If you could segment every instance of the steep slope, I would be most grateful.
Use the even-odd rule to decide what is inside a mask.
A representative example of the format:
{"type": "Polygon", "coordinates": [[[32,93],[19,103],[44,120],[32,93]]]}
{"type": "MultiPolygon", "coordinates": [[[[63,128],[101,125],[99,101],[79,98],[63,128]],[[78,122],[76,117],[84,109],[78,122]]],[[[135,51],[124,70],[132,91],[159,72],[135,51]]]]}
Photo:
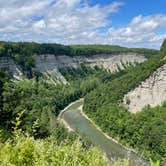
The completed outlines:
{"type": "MultiPolygon", "coordinates": [[[[18,43],[10,42],[0,42],[0,59],[8,58],[9,67],[11,59],[15,63],[17,67],[21,68],[21,70],[27,77],[32,78],[36,70],[40,72],[47,72],[50,74],[56,74],[60,79],[64,80],[60,74],[57,69],[61,67],[71,66],[74,67],[78,66],[78,64],[83,63],[89,64],[92,66],[96,65],[104,67],[108,69],[115,70],[117,69],[117,64],[122,67],[121,62],[125,63],[142,62],[147,58],[151,57],[159,52],[157,50],[140,48],[127,48],[118,46],[104,45],[88,45],[66,46],[58,44],[54,44],[42,43],[42,44],[31,42],[32,43],[22,42],[16,42],[18,43]]],[[[0,65],[1,70],[5,70],[12,74],[14,73],[8,68],[4,68],[3,59],[0,65]]]]}
{"type": "Polygon", "coordinates": [[[37,70],[42,72],[47,71],[51,71],[55,69],[55,68],[72,67],[76,67],[82,63],[92,66],[96,66],[95,65],[109,69],[112,71],[117,70],[119,65],[119,67],[123,67],[122,63],[125,64],[133,63],[132,64],[136,63],[140,63],[146,60],[146,59],[143,55],[135,53],[121,53],[119,54],[99,54],[91,56],[85,57],[87,56],[80,56],[72,57],[64,55],[62,56],[48,55],[50,54],[43,55],[39,55],[35,56],[35,58],[37,70]]]}
{"type": "MultiPolygon", "coordinates": [[[[166,64],[165,64],[159,68],[148,78],[144,81],[136,88],[125,95],[124,99],[124,103],[128,109],[130,111],[134,113],[137,112],[141,111],[145,106],[149,105],[152,107],[159,105],[161,105],[166,99],[166,64]]],[[[165,54],[166,56],[166,39],[161,48],[162,54],[165,54]]]]}
{"type": "Polygon", "coordinates": [[[11,76],[12,74],[13,78],[19,80],[21,76],[22,78],[23,74],[23,73],[20,67],[17,65],[15,63],[11,58],[7,57],[0,57],[0,71],[7,71],[11,76]]]}
{"type": "MultiPolygon", "coordinates": [[[[160,52],[160,53],[147,61],[134,67],[127,68],[123,74],[113,79],[108,78],[96,88],[85,96],[83,109],[86,114],[105,132],[109,135],[118,140],[123,144],[128,145],[139,151],[143,156],[157,160],[161,160],[162,163],[166,163],[165,152],[166,154],[166,144],[165,140],[166,136],[166,112],[165,110],[166,106],[165,102],[162,106],[158,106],[153,108],[147,107],[145,111],[140,112],[136,114],[131,113],[124,108],[123,99],[126,94],[139,86],[142,82],[151,77],[154,72],[159,70],[159,72],[162,71],[163,67],[166,63],[165,52],[160,52]]],[[[165,73],[161,73],[161,79],[165,73]]],[[[126,103],[130,104],[129,99],[126,103]]],[[[137,100],[142,104],[141,101],[137,100]]]]}
{"type": "Polygon", "coordinates": [[[119,70],[117,69],[125,67],[122,65],[127,65],[131,64],[140,63],[144,62],[146,59],[143,55],[135,53],[120,53],[122,54],[111,55],[113,54],[109,54],[105,55],[101,54],[85,57],[87,56],[77,56],[73,57],[65,55],[62,55],[56,56],[52,54],[38,55],[35,56],[35,62],[37,71],[41,72],[42,73],[48,73],[51,75],[57,76],[56,77],[57,79],[66,84],[67,82],[63,76],[59,71],[58,69],[61,68],[68,67],[72,67],[77,68],[80,64],[84,64],[90,66],[97,66],[102,67],[111,71],[119,70]]]}
{"type": "Polygon", "coordinates": [[[143,82],[137,88],[132,91],[129,92],[124,98],[124,102],[127,106],[128,110],[135,113],[136,112],[141,111],[145,106],[149,105],[153,107],[162,104],[166,99],[166,64],[156,70],[150,77],[143,82]]]}
{"type": "MultiPolygon", "coordinates": [[[[46,77],[46,78],[50,79],[49,75],[50,76],[54,76],[55,82],[58,81],[62,82],[66,84],[67,82],[63,76],[59,71],[58,69],[61,68],[68,67],[72,67],[77,68],[80,64],[84,64],[90,66],[97,66],[102,67],[111,71],[119,70],[117,69],[120,68],[124,69],[124,65],[126,66],[131,64],[133,65],[136,63],[141,63],[145,61],[146,59],[143,54],[133,53],[121,53],[117,54],[100,54],[88,56],[73,56],[75,57],[64,55],[56,55],[50,54],[38,55],[34,55],[34,63],[35,69],[37,72],[44,73],[46,77]]],[[[12,58],[4,56],[0,57],[0,71],[5,71],[9,73],[14,79],[19,79],[23,76],[27,76],[29,75],[29,71],[24,70],[24,68],[13,60],[12,58]]]]}

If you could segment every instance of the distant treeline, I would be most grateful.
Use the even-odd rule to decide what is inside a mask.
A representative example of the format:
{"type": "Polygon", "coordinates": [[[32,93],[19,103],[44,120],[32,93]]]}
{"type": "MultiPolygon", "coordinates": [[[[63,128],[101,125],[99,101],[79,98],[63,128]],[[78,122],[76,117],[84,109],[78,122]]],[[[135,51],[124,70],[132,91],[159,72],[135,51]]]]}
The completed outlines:
{"type": "Polygon", "coordinates": [[[61,55],[78,56],[82,55],[86,56],[98,54],[110,54],[115,53],[113,54],[120,53],[133,52],[138,53],[145,54],[145,56],[149,56],[158,53],[158,50],[153,49],[141,48],[131,48],[123,47],[116,45],[73,45],[67,46],[59,44],[49,43],[41,43],[41,44],[33,42],[6,42],[0,41],[0,56],[15,54],[14,53],[25,55],[29,54],[48,54],[61,55]]]}
{"type": "Polygon", "coordinates": [[[59,44],[43,43],[41,44],[33,42],[5,42],[1,41],[0,44],[0,57],[5,56],[13,58],[15,62],[21,66],[23,70],[32,73],[35,66],[34,54],[51,54],[58,55],[79,56],[88,56],[98,54],[114,54],[132,52],[143,54],[147,58],[154,55],[158,53],[158,51],[153,49],[137,48],[127,48],[118,46],[104,45],[77,45],[67,46],[59,44]]]}
{"type": "Polygon", "coordinates": [[[68,54],[69,51],[70,53],[70,48],[69,48],[66,46],[55,44],[40,44],[32,42],[31,43],[23,42],[13,43],[15,42],[0,42],[0,57],[2,57],[3,56],[12,58],[17,64],[21,66],[24,71],[27,71],[32,74],[33,70],[35,67],[34,53],[35,54],[50,54],[61,55],[68,54]]]}
{"type": "Polygon", "coordinates": [[[147,58],[149,58],[154,55],[158,53],[158,50],[153,49],[139,48],[131,48],[123,47],[116,45],[73,45],[71,46],[70,46],[72,53],[72,55],[87,55],[104,54],[113,54],[126,53],[131,52],[135,53],[142,54],[147,58]]]}

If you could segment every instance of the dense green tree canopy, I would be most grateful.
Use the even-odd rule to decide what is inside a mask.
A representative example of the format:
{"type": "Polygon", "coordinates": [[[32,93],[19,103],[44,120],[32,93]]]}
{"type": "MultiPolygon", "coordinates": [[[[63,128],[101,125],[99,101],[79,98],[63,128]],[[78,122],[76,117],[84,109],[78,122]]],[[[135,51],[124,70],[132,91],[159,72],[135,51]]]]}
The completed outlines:
{"type": "MultiPolygon", "coordinates": [[[[123,96],[128,92],[138,86],[141,82],[147,78],[159,67],[166,63],[165,52],[166,40],[162,46],[160,54],[155,55],[159,51],[146,49],[131,49],[117,46],[97,45],[84,45],[66,46],[55,44],[21,43],[5,42],[0,42],[0,56],[6,56],[14,59],[25,71],[29,71],[32,76],[33,69],[35,69],[34,54],[47,54],[77,56],[88,56],[98,54],[105,54],[127,52],[135,52],[143,54],[147,57],[153,56],[148,60],[142,64],[138,64],[134,66],[125,67],[125,70],[120,70],[115,73],[110,73],[101,68],[95,67],[93,68],[82,65],[76,69],[77,68],[61,68],[60,71],[67,80],[69,84],[53,83],[49,82],[44,76],[44,74],[38,75],[34,75],[33,79],[27,79],[19,81],[14,81],[8,80],[6,74],[0,72],[0,115],[1,119],[0,124],[0,129],[3,129],[4,136],[5,135],[13,133],[13,124],[18,114],[22,115],[20,120],[21,122],[19,127],[25,132],[27,132],[36,138],[45,138],[53,134],[57,144],[64,140],[69,136],[65,129],[58,124],[57,117],[62,109],[72,102],[86,95],[85,99],[84,110],[91,119],[104,131],[124,144],[132,147],[147,157],[156,160],[160,159],[163,162],[165,162],[166,148],[166,104],[152,108],[148,106],[141,112],[136,114],[132,114],[128,112],[122,103],[123,96]]],[[[0,142],[1,149],[0,153],[4,155],[3,150],[9,151],[8,146],[14,153],[18,148],[17,144],[21,139],[24,144],[27,140],[33,145],[34,151],[36,146],[46,145],[48,148],[49,138],[44,142],[35,142],[33,138],[21,136],[19,140],[10,144],[0,142]]],[[[80,148],[80,150],[85,156],[85,151],[80,148]]],[[[70,140],[74,140],[75,136],[71,136],[70,140]]],[[[88,152],[94,154],[93,150],[88,152]]],[[[25,149],[28,151],[30,146],[25,149]]],[[[86,163],[88,161],[86,157],[85,159],[86,163]]],[[[53,150],[51,146],[50,151],[53,150]]]]}
{"type": "Polygon", "coordinates": [[[121,141],[122,143],[133,147],[145,155],[146,157],[155,159],[155,160],[159,159],[165,162],[166,148],[166,126],[165,119],[166,115],[165,104],[159,107],[152,108],[148,107],[143,111],[139,113],[135,114],[129,113],[123,105],[122,102],[124,95],[136,87],[144,80],[150,76],[155,70],[161,66],[166,63],[165,53],[161,52],[161,53],[155,56],[142,64],[139,64],[135,67],[126,68],[125,72],[114,79],[108,80],[99,85],[98,87],[86,95],[84,105],[84,110],[88,115],[91,118],[107,133],[111,136],[121,141]]]}
{"type": "Polygon", "coordinates": [[[86,45],[68,46],[57,44],[45,43],[41,44],[32,42],[5,42],[1,41],[0,44],[0,57],[4,56],[7,57],[13,58],[14,61],[19,65],[20,65],[24,72],[31,78],[35,71],[35,62],[34,55],[47,54],[61,55],[76,56],[89,56],[97,54],[115,54],[120,53],[133,52],[142,54],[147,57],[150,57],[158,52],[157,50],[140,48],[127,48],[118,46],[100,45],[86,45]]]}

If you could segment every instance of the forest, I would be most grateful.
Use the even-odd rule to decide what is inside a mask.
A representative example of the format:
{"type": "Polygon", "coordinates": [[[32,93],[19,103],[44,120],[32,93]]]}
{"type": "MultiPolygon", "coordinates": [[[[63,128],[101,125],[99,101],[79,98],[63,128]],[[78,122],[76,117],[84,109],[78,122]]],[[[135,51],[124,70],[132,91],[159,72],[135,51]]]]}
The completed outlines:
{"type": "MultiPolygon", "coordinates": [[[[1,119],[0,124],[0,165],[28,165],[26,166],[32,165],[36,166],[41,165],[49,165],[53,163],[60,166],[73,165],[77,165],[86,166],[87,164],[94,166],[105,166],[110,165],[106,156],[89,142],[86,138],[81,138],[75,133],[68,133],[68,132],[57,119],[58,116],[61,110],[70,103],[84,96],[99,85],[103,81],[106,76],[110,76],[111,74],[104,70],[97,67],[92,68],[81,65],[77,70],[74,68],[64,68],[60,70],[69,82],[67,85],[57,84],[57,85],[47,82],[43,76],[32,78],[34,79],[26,79],[19,81],[14,81],[9,80],[7,74],[0,73],[0,101],[1,105],[0,110],[0,115],[1,119]]],[[[124,160],[118,160],[110,164],[113,166],[128,166],[128,159],[124,160]]],[[[112,76],[114,78],[116,74],[116,73],[112,76]]]]}
{"type": "Polygon", "coordinates": [[[136,67],[132,67],[128,68],[124,74],[112,80],[107,81],[101,84],[95,89],[86,95],[84,105],[84,111],[99,127],[109,135],[113,137],[121,142],[127,146],[131,147],[137,150],[141,154],[145,156],[154,160],[161,159],[162,163],[166,163],[166,157],[165,159],[166,151],[166,107],[165,103],[159,106],[152,108],[149,106],[145,107],[143,111],[139,113],[133,114],[129,112],[125,108],[122,103],[123,96],[128,92],[138,86],[141,82],[147,78],[159,67],[166,63],[165,54],[166,56],[165,48],[165,44],[162,45],[161,52],[142,64],[138,64],[136,67]]]}
{"type": "Polygon", "coordinates": [[[86,67],[82,65],[76,73],[76,69],[64,69],[64,74],[70,83],[66,84],[67,85],[61,84],[54,84],[47,81],[43,76],[39,76],[32,79],[24,79],[20,81],[16,81],[14,82],[3,78],[5,77],[2,73],[0,78],[1,88],[0,101],[1,105],[0,110],[0,118],[1,116],[0,126],[4,128],[8,131],[12,131],[12,121],[16,118],[17,114],[23,111],[22,124],[22,129],[33,135],[33,125],[34,123],[38,125],[35,135],[38,137],[42,138],[50,135],[51,129],[56,126],[56,118],[62,109],[72,102],[82,97],[93,89],[99,84],[100,80],[98,77],[100,75],[104,76],[104,73],[108,73],[103,70],[98,68],[94,68],[86,67]],[[74,74],[70,74],[72,70],[74,74]]]}
{"type": "Polygon", "coordinates": [[[23,70],[23,72],[27,72],[28,73],[28,77],[30,78],[36,73],[34,55],[47,54],[61,55],[76,56],[89,56],[97,54],[113,54],[131,52],[143,54],[144,56],[148,58],[156,54],[158,51],[153,49],[137,48],[127,48],[118,46],[100,45],[91,45],[67,46],[58,44],[44,43],[38,44],[40,43],[30,42],[5,42],[1,41],[0,44],[0,57],[4,56],[12,58],[23,70]]]}
{"type": "MultiPolygon", "coordinates": [[[[66,85],[58,83],[54,84],[47,81],[43,74],[36,74],[29,79],[23,79],[19,81],[14,81],[10,80],[8,74],[0,72],[0,115],[1,119],[0,124],[0,165],[40,165],[40,162],[45,165],[50,165],[51,161],[61,165],[60,161],[63,161],[63,165],[72,165],[74,161],[76,165],[86,165],[91,161],[95,160],[91,165],[109,165],[105,156],[87,140],[79,137],[76,133],[68,133],[66,129],[59,123],[58,118],[59,113],[70,103],[80,98],[84,97],[84,112],[106,133],[128,147],[132,147],[142,155],[157,162],[159,160],[163,163],[165,162],[166,142],[166,103],[154,108],[147,107],[141,112],[136,114],[132,114],[128,112],[122,103],[123,96],[128,92],[138,86],[141,82],[147,78],[159,67],[166,63],[165,55],[166,51],[165,47],[166,41],[165,41],[159,54],[157,50],[141,49],[132,49],[116,46],[102,46],[96,45],[74,46],[67,46],[52,44],[22,43],[0,42],[0,56],[7,56],[12,58],[26,70],[35,71],[35,66],[33,54],[52,54],[59,55],[67,54],[71,56],[84,55],[103,54],[119,52],[135,52],[144,53],[149,59],[143,63],[135,66],[124,66],[124,70],[120,69],[113,73],[96,66],[92,68],[82,64],[77,68],[68,67],[59,69],[68,82],[66,85]],[[72,149],[74,149],[71,153],[67,153],[72,149]],[[33,164],[31,158],[34,158],[33,164]]],[[[128,160],[112,163],[113,166],[128,166],[128,160]]]]}

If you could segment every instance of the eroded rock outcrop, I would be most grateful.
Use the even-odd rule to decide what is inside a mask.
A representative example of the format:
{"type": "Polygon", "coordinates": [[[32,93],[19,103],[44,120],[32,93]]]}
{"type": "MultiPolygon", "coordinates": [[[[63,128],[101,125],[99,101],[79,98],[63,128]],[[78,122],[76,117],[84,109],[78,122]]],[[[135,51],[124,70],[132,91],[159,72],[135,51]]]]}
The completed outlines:
{"type": "Polygon", "coordinates": [[[129,110],[130,111],[134,113],[137,112],[141,111],[145,106],[149,105],[153,107],[159,105],[166,100],[166,64],[156,70],[150,77],[143,82],[142,81],[141,85],[134,90],[128,93],[124,98],[124,102],[127,107],[129,110]]]}
{"type": "Polygon", "coordinates": [[[19,80],[23,75],[23,74],[20,67],[17,65],[15,63],[11,58],[7,57],[0,57],[0,71],[8,72],[9,74],[10,75],[15,79],[19,80]]]}
{"type": "MultiPolygon", "coordinates": [[[[89,56],[74,56],[74,57],[63,55],[56,56],[51,54],[41,55],[34,55],[35,61],[36,70],[42,73],[46,73],[46,76],[50,77],[48,76],[54,75],[54,79],[61,82],[66,83],[68,83],[67,82],[58,69],[60,68],[67,67],[76,67],[83,63],[83,64],[91,66],[98,66],[103,67],[112,71],[118,70],[118,66],[119,67],[123,68],[123,64],[125,65],[134,64],[135,62],[140,63],[141,63],[147,59],[142,55],[140,55],[136,53],[123,53],[119,54],[109,55],[104,54],[89,56]]],[[[1,57],[0,60],[0,70],[2,71],[6,71],[10,74],[16,79],[18,79],[22,76],[24,75],[21,68],[10,58],[8,57],[1,57]]]]}
{"type": "Polygon", "coordinates": [[[91,66],[96,66],[103,67],[112,71],[118,70],[118,67],[124,68],[122,64],[128,65],[130,64],[134,64],[135,62],[140,63],[141,63],[146,60],[144,56],[134,53],[120,53],[122,54],[110,55],[104,55],[104,54],[89,56],[90,57],[84,56],[78,56],[72,57],[64,55],[56,56],[51,54],[41,55],[35,55],[36,67],[39,72],[45,73],[52,74],[56,75],[58,81],[59,80],[63,82],[63,83],[67,83],[67,81],[65,79],[58,70],[59,68],[68,67],[76,67],[83,63],[83,64],[91,66]]]}
{"type": "Polygon", "coordinates": [[[76,67],[80,64],[83,63],[91,66],[95,66],[95,65],[103,67],[112,71],[117,70],[117,66],[119,66],[124,67],[122,66],[122,62],[125,64],[133,63],[137,62],[140,63],[144,61],[145,59],[146,58],[142,55],[141,55],[134,53],[120,53],[122,54],[112,55],[103,55],[103,54],[91,56],[89,57],[84,56],[80,56],[70,57],[65,55],[61,56],[47,55],[37,55],[35,56],[36,64],[37,69],[42,72],[47,71],[51,71],[55,69],[55,68],[70,67],[68,66],[76,67]]]}

